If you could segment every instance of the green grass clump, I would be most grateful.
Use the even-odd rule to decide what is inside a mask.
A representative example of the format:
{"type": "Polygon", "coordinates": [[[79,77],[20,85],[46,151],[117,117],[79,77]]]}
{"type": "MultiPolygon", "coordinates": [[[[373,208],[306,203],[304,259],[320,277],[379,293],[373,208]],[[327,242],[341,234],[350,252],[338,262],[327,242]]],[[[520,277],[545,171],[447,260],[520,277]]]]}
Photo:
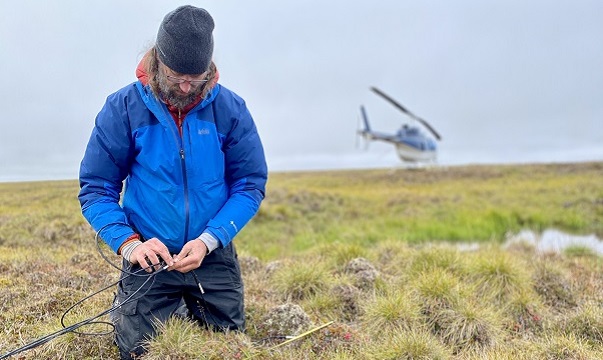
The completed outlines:
{"type": "Polygon", "coordinates": [[[528,352],[530,345],[529,343],[521,342],[519,343],[511,341],[477,352],[468,352],[457,358],[467,360],[532,360],[536,359],[533,355],[528,352]]]}
{"type": "Polygon", "coordinates": [[[372,334],[377,336],[383,331],[394,331],[397,329],[402,329],[410,331],[423,326],[421,322],[421,308],[417,299],[412,297],[410,292],[401,289],[389,294],[382,294],[377,296],[373,302],[366,306],[365,313],[362,318],[363,327],[372,334]]]}
{"type": "Polygon", "coordinates": [[[589,304],[577,309],[575,313],[570,316],[564,329],[568,333],[573,334],[579,338],[590,342],[594,345],[599,345],[603,344],[603,310],[600,305],[589,304]]]}
{"type": "Polygon", "coordinates": [[[537,294],[533,290],[529,289],[511,295],[507,302],[500,305],[504,307],[507,314],[507,330],[510,330],[520,337],[525,337],[532,338],[536,335],[540,334],[544,327],[545,313],[545,308],[537,294]]]}
{"type": "Polygon", "coordinates": [[[461,255],[458,249],[450,246],[436,246],[432,245],[421,249],[412,259],[412,263],[410,267],[410,272],[421,273],[435,269],[443,269],[452,272],[460,272],[463,266],[461,259],[461,255]]]}
{"type": "Polygon", "coordinates": [[[165,323],[157,325],[157,336],[146,344],[148,352],[143,356],[141,360],[164,360],[168,359],[181,360],[185,360],[206,359],[210,360],[233,359],[242,359],[246,357],[253,356],[254,352],[251,344],[246,336],[241,333],[235,332],[215,332],[203,329],[195,323],[191,321],[178,318],[172,318],[165,323]]]}
{"type": "Polygon", "coordinates": [[[338,242],[329,243],[315,246],[314,248],[308,251],[308,255],[314,256],[326,262],[330,262],[335,267],[344,265],[353,259],[365,256],[367,253],[367,248],[356,244],[347,244],[337,241],[338,242]]]}
{"type": "Polygon", "coordinates": [[[557,360],[592,360],[601,359],[603,355],[603,352],[600,347],[594,348],[588,343],[572,334],[552,334],[537,342],[531,352],[533,358],[557,360]]]}
{"type": "Polygon", "coordinates": [[[543,298],[545,303],[557,311],[563,311],[569,308],[574,308],[577,304],[577,300],[574,292],[573,285],[568,276],[564,273],[563,269],[548,261],[540,260],[535,264],[535,268],[532,276],[535,290],[543,298]]]}
{"type": "Polygon", "coordinates": [[[386,239],[375,246],[375,252],[377,253],[376,260],[380,265],[381,269],[386,273],[406,273],[406,268],[411,265],[413,251],[407,243],[390,239],[386,239]]]}
{"type": "Polygon", "coordinates": [[[320,264],[311,262],[304,263],[298,262],[286,267],[279,268],[273,276],[272,281],[274,286],[282,295],[283,299],[288,300],[302,300],[314,295],[328,288],[328,283],[330,278],[327,271],[320,264]]]}
{"type": "Polygon", "coordinates": [[[444,269],[437,268],[418,274],[412,285],[416,292],[423,309],[423,313],[429,315],[433,312],[442,309],[450,309],[459,303],[465,295],[462,293],[469,290],[463,287],[464,286],[460,278],[456,275],[450,273],[444,269]]]}
{"type": "Polygon", "coordinates": [[[472,262],[469,272],[474,276],[479,291],[487,298],[491,298],[500,304],[506,303],[509,298],[516,294],[527,291],[531,286],[531,281],[528,271],[526,271],[527,264],[514,257],[510,254],[499,250],[493,249],[484,256],[476,257],[472,262]]]}
{"type": "Polygon", "coordinates": [[[479,304],[472,301],[465,301],[457,304],[451,308],[438,310],[430,316],[433,318],[432,325],[433,331],[441,337],[446,344],[450,345],[455,352],[479,352],[483,350],[494,346],[501,341],[501,332],[502,317],[499,311],[483,304],[479,304]]]}
{"type": "Polygon", "coordinates": [[[385,333],[381,335],[380,340],[366,349],[366,359],[398,360],[444,360],[452,358],[450,350],[440,343],[437,338],[427,332],[419,330],[402,330],[402,331],[391,333],[385,333]]]}

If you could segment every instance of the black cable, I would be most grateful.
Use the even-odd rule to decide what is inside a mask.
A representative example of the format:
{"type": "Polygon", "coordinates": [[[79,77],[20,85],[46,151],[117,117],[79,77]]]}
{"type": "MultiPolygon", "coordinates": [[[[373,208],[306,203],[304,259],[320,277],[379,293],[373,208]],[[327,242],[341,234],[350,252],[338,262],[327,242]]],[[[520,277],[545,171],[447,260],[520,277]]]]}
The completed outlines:
{"type": "Polygon", "coordinates": [[[218,323],[212,313],[209,309],[209,307],[203,295],[204,295],[205,292],[202,286],[200,281],[197,276],[194,270],[191,270],[192,274],[197,284],[200,291],[200,296],[201,302],[197,301],[197,305],[199,309],[202,319],[201,319],[204,323],[205,326],[209,326],[212,324],[211,323],[207,321],[204,310],[207,310],[207,312],[212,319],[214,324],[217,326],[218,323]]]}
{"type": "Polygon", "coordinates": [[[105,324],[114,328],[114,324],[104,321],[94,321],[97,319],[111,312],[128,303],[139,299],[145,295],[151,288],[155,280],[155,275],[162,271],[166,270],[167,266],[163,262],[158,264],[152,264],[148,267],[139,269],[135,272],[129,272],[118,267],[109,260],[100,247],[99,234],[103,229],[112,224],[109,224],[104,226],[96,232],[95,239],[99,253],[104,260],[121,272],[127,274],[123,278],[83,298],[67,309],[61,316],[61,324],[63,328],[53,333],[46,335],[31,342],[19,348],[0,355],[0,360],[13,356],[17,354],[34,348],[44,344],[60,336],[70,332],[83,335],[102,335],[109,334],[111,331],[104,333],[87,333],[75,331],[80,327],[93,324],[105,324]],[[148,278],[131,294],[122,302],[109,308],[94,316],[66,327],[64,321],[67,314],[85,301],[116,285],[129,276],[147,276],[148,278]],[[154,279],[146,291],[136,298],[133,297],[152,279],[154,279]],[[160,265],[160,269],[156,270],[149,274],[138,275],[149,267],[153,268],[160,265]]]}
{"type": "Polygon", "coordinates": [[[96,232],[95,237],[95,241],[97,248],[97,250],[101,256],[108,264],[122,273],[126,274],[130,276],[147,276],[147,273],[141,275],[137,274],[143,271],[141,270],[145,270],[152,266],[156,266],[158,264],[152,265],[148,267],[144,267],[135,272],[127,272],[124,268],[117,265],[113,263],[103,251],[101,247],[101,243],[99,235],[102,230],[109,226],[115,225],[113,222],[102,227],[96,232]]]}
{"type": "MultiPolygon", "coordinates": [[[[61,317],[61,325],[65,328],[66,326],[64,322],[65,318],[69,312],[87,300],[103,292],[116,285],[121,281],[133,275],[126,275],[125,277],[83,298],[75,303],[66,310],[63,313],[61,317]]],[[[100,336],[102,335],[106,335],[112,332],[113,330],[103,333],[87,333],[72,331],[77,334],[84,335],[96,335],[100,336]]],[[[103,321],[89,323],[88,325],[93,324],[105,324],[109,326],[114,330],[114,326],[112,323],[103,321]]],[[[142,297],[149,291],[148,289],[140,296],[142,297]]],[[[141,272],[145,269],[140,268],[136,273],[141,272]]],[[[142,287],[142,286],[134,292],[134,294],[138,292],[142,287]]],[[[127,302],[135,300],[136,299],[132,299],[127,302]]],[[[144,285],[148,281],[145,281],[144,285]]],[[[119,305],[123,305],[123,303],[119,305]]]]}
{"type": "MultiPolygon", "coordinates": [[[[70,332],[81,335],[106,335],[114,331],[114,324],[106,321],[94,321],[97,319],[116,310],[125,304],[139,299],[145,295],[152,287],[155,280],[155,275],[162,271],[166,270],[168,267],[163,261],[158,264],[151,264],[147,267],[143,267],[135,272],[130,272],[114,264],[105,254],[102,249],[99,235],[101,231],[107,227],[116,224],[112,223],[102,227],[96,232],[95,237],[97,249],[102,258],[110,265],[126,275],[119,280],[81,299],[64,311],[61,317],[61,324],[63,328],[53,333],[46,335],[31,342],[17,349],[8,352],[0,356],[0,360],[7,358],[42,345],[60,336],[70,332]],[[69,312],[87,300],[109,289],[130,276],[146,276],[148,278],[135,291],[122,302],[109,308],[94,316],[69,326],[65,326],[65,318],[69,312]],[[103,333],[89,333],[76,331],[80,327],[93,324],[105,324],[113,329],[103,333]],[[153,281],[145,292],[136,298],[133,297],[153,278],[153,281]],[[154,269],[157,265],[161,267],[150,274],[144,271],[150,268],[154,269]]],[[[194,270],[191,271],[200,291],[200,297],[202,304],[198,301],[197,303],[202,319],[206,326],[211,325],[205,316],[205,311],[210,316],[214,324],[218,324],[203,296],[204,290],[194,270]]],[[[274,338],[288,338],[275,336],[274,338]]]]}
{"type": "MultiPolygon", "coordinates": [[[[151,287],[137,298],[133,298],[148,282],[149,280],[154,279],[154,275],[155,275],[166,268],[162,268],[159,270],[150,274],[140,287],[129,296],[125,301],[110,308],[94,316],[77,323],[73,324],[55,332],[42,337],[19,348],[4,354],[0,358],[0,359],[4,359],[30,349],[32,349],[56,338],[61,335],[71,332],[75,332],[75,330],[83,326],[95,323],[100,323],[93,321],[117,309],[127,303],[137,300],[148,292],[151,287]]],[[[72,306],[64,313],[61,322],[63,326],[65,326],[63,322],[64,315],[75,306],[72,306]]],[[[84,300],[101,292],[97,291],[96,293],[85,298],[84,300]]],[[[81,299],[78,303],[84,302],[81,299]]],[[[108,286],[102,290],[108,289],[108,286]]]]}

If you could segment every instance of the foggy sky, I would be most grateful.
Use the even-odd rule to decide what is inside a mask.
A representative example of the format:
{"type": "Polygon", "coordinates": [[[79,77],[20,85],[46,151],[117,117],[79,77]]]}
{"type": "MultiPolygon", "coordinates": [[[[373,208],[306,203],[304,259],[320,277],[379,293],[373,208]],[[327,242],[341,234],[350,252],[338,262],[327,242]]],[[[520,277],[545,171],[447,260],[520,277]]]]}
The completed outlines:
{"type": "Polygon", "coordinates": [[[376,85],[441,132],[440,157],[442,163],[603,160],[603,1],[508,1],[499,3],[474,1],[292,1],[144,1],[2,1],[0,5],[0,68],[2,72],[0,135],[0,180],[75,178],[96,115],[109,94],[136,80],[133,72],[144,51],[153,45],[159,24],[166,13],[185,3],[207,8],[216,22],[214,59],[220,71],[220,82],[243,97],[256,121],[271,171],[324,168],[391,166],[398,162],[390,145],[372,143],[366,153],[354,147],[360,105],[365,104],[374,129],[394,132],[405,117],[368,89],[376,85]]]}

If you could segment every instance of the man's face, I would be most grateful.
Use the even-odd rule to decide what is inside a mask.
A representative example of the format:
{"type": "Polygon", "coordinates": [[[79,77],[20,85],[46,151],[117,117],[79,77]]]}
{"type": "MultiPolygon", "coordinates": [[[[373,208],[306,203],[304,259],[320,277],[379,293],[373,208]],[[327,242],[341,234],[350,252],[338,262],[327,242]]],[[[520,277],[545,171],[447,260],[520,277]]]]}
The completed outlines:
{"type": "Polygon", "coordinates": [[[160,62],[157,78],[162,98],[170,104],[179,109],[183,109],[188,105],[194,102],[201,93],[205,82],[206,82],[207,73],[196,75],[179,74],[168,68],[167,66],[160,62]]]}

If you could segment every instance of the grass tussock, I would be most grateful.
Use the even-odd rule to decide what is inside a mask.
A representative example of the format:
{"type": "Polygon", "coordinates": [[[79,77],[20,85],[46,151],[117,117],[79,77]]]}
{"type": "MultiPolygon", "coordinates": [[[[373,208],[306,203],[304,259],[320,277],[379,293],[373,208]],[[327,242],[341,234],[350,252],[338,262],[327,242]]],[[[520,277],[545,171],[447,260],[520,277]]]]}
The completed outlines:
{"type": "Polygon", "coordinates": [[[272,281],[274,288],[281,293],[283,299],[288,301],[305,299],[320,292],[328,287],[328,283],[330,278],[328,273],[321,264],[313,262],[306,263],[296,262],[287,267],[280,268],[273,276],[272,281]]]}
{"type": "Polygon", "coordinates": [[[191,321],[179,318],[173,318],[163,324],[157,324],[157,331],[158,335],[146,345],[148,352],[141,360],[178,360],[209,359],[213,360],[226,359],[241,359],[249,356],[253,354],[252,345],[247,337],[240,333],[232,332],[214,332],[203,329],[195,323],[191,321]]]}
{"type": "Polygon", "coordinates": [[[424,272],[438,269],[442,269],[452,273],[460,272],[463,265],[461,261],[461,254],[457,248],[449,246],[441,245],[438,246],[430,245],[421,249],[412,259],[412,263],[409,268],[411,272],[419,274],[424,272]]]}
{"type": "Polygon", "coordinates": [[[451,359],[452,355],[449,349],[444,346],[435,336],[425,331],[418,331],[403,330],[396,332],[390,332],[383,335],[383,340],[369,347],[366,351],[367,359],[400,360],[442,360],[451,359]]]}
{"type": "Polygon", "coordinates": [[[401,329],[410,331],[424,326],[421,321],[421,308],[419,303],[416,298],[413,298],[409,292],[402,290],[396,290],[390,294],[383,294],[376,297],[370,305],[366,305],[366,312],[362,318],[363,328],[370,333],[377,337],[382,331],[394,331],[401,329]]]}
{"type": "Polygon", "coordinates": [[[534,284],[534,288],[539,295],[543,298],[546,304],[557,311],[563,311],[575,307],[577,304],[576,296],[573,290],[573,283],[563,269],[545,258],[537,262],[532,276],[534,284]]]}
{"type": "Polygon", "coordinates": [[[572,334],[581,339],[589,342],[594,345],[598,345],[603,344],[603,309],[600,305],[588,304],[583,306],[580,310],[569,316],[565,326],[564,327],[565,331],[572,334]]]}
{"type": "Polygon", "coordinates": [[[504,304],[514,295],[527,291],[531,285],[531,281],[528,271],[526,271],[527,264],[521,261],[520,258],[514,257],[510,254],[496,249],[493,249],[485,254],[475,258],[471,265],[470,272],[474,275],[478,290],[487,298],[491,297],[495,301],[499,304],[504,304]]]}
{"type": "Polygon", "coordinates": [[[500,342],[502,333],[501,328],[502,320],[502,316],[496,309],[488,307],[484,305],[469,301],[460,303],[449,309],[441,309],[432,315],[431,326],[433,332],[441,337],[445,343],[449,345],[455,353],[464,352],[478,352],[494,346],[500,342]]]}
{"type": "Polygon", "coordinates": [[[590,344],[572,334],[553,334],[544,338],[536,343],[533,350],[531,352],[535,358],[557,360],[592,360],[601,359],[603,354],[601,350],[600,346],[594,347],[590,344]]]}
{"type": "Polygon", "coordinates": [[[441,309],[449,309],[460,303],[464,295],[463,292],[470,290],[466,288],[467,284],[463,284],[460,277],[449,272],[444,269],[437,268],[419,274],[415,280],[413,286],[419,300],[423,305],[423,313],[429,316],[433,313],[441,309]]]}
{"type": "Polygon", "coordinates": [[[507,324],[506,329],[511,331],[521,337],[533,338],[538,335],[543,331],[545,323],[545,313],[546,309],[538,295],[532,290],[527,290],[515,294],[510,297],[507,303],[502,304],[507,314],[507,324]]]}
{"type": "MultiPolygon", "coordinates": [[[[541,253],[525,242],[502,246],[505,235],[525,228],[539,230],[552,226],[572,232],[603,234],[603,163],[557,165],[469,167],[412,171],[349,171],[316,173],[272,174],[266,198],[259,213],[236,239],[245,286],[247,328],[245,333],[213,333],[181,318],[158,324],[158,336],[148,342],[149,353],[141,360],[166,359],[456,359],[603,359],[603,258],[591,250],[575,247],[558,254],[541,253]],[[288,337],[299,336],[294,342],[280,346],[288,337]]],[[[64,311],[83,297],[118,280],[119,274],[98,255],[93,234],[79,213],[76,182],[0,184],[0,335],[1,352],[12,350],[61,328],[60,320],[64,311]]],[[[21,359],[114,359],[118,357],[110,335],[85,336],[69,333],[17,356],[21,359]]],[[[67,325],[89,318],[110,307],[113,291],[106,291],[76,307],[65,318],[67,325]]],[[[108,327],[97,324],[80,330],[101,333],[108,327]]],[[[118,256],[108,255],[117,264],[118,256]]]]}

